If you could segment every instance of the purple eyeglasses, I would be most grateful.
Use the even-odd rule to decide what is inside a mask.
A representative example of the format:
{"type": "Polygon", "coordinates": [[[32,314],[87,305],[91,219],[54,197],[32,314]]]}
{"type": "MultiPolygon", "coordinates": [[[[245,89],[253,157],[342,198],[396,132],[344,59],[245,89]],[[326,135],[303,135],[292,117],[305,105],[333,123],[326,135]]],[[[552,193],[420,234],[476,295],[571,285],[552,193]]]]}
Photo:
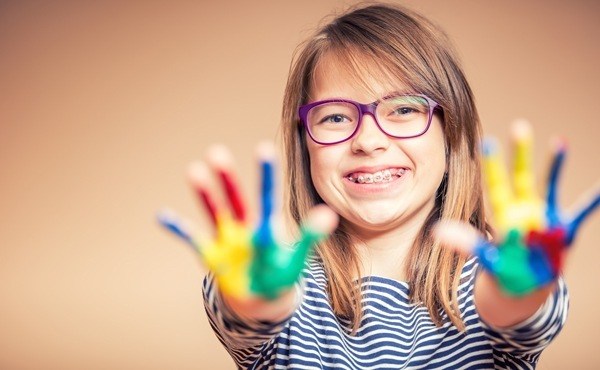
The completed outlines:
{"type": "Polygon", "coordinates": [[[302,123],[312,140],[319,144],[326,145],[337,144],[348,140],[355,136],[359,129],[364,115],[371,114],[380,130],[390,137],[401,139],[414,138],[422,135],[429,129],[434,110],[439,107],[438,103],[423,94],[402,95],[392,95],[368,104],[362,104],[348,99],[330,99],[319,101],[304,105],[299,108],[299,115],[302,123]]]}

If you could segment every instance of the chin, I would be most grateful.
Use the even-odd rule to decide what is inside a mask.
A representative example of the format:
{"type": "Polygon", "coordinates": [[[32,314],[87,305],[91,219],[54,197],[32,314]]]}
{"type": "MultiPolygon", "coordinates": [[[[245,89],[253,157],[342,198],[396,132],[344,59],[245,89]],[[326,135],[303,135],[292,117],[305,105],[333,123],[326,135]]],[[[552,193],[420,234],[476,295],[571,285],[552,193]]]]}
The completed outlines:
{"type": "Polygon", "coordinates": [[[383,209],[379,208],[375,209],[363,209],[355,211],[353,214],[352,222],[364,228],[379,230],[389,228],[393,224],[401,223],[405,211],[398,209],[392,209],[389,206],[383,209]]]}

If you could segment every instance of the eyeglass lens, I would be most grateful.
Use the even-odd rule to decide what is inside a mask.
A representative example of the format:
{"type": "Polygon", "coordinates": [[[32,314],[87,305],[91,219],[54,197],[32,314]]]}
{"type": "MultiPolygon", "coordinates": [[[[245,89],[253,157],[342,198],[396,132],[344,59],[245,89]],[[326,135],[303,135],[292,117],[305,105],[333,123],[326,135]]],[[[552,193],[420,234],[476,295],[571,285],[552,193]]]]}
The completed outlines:
{"type": "MultiPolygon", "coordinates": [[[[417,136],[422,134],[427,129],[429,122],[430,107],[427,99],[419,96],[395,96],[378,101],[375,112],[377,122],[382,131],[391,136],[399,138],[417,136]]],[[[336,101],[320,104],[314,107],[307,113],[307,123],[310,133],[316,141],[323,143],[333,143],[345,140],[354,134],[359,124],[362,115],[358,105],[350,102],[336,101]]]]}

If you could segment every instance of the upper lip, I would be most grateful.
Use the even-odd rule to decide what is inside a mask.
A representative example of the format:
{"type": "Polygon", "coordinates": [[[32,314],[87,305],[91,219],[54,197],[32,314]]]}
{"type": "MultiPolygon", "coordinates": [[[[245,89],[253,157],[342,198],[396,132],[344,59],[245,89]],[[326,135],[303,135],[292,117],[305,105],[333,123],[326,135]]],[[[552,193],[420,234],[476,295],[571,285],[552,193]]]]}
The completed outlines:
{"type": "Polygon", "coordinates": [[[344,177],[347,177],[354,173],[359,172],[373,173],[392,168],[407,168],[406,166],[398,165],[380,165],[376,166],[361,166],[345,172],[344,177]]]}

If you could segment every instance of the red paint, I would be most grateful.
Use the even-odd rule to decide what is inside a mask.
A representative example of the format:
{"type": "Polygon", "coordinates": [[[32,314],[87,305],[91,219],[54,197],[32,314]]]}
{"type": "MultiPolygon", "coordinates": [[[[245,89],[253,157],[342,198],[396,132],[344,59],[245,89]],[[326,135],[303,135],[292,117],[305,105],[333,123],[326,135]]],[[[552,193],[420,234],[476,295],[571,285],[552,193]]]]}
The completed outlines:
{"type": "Polygon", "coordinates": [[[211,220],[216,227],[217,224],[217,210],[216,206],[214,202],[207,191],[203,188],[197,188],[196,190],[199,197],[204,205],[204,206],[208,213],[211,220]]]}
{"type": "Polygon", "coordinates": [[[244,207],[238,187],[233,179],[232,175],[225,171],[219,171],[219,175],[223,184],[228,199],[233,210],[233,214],[236,220],[241,221],[245,221],[246,217],[245,207],[244,207]]]}
{"type": "Polygon", "coordinates": [[[553,271],[556,275],[559,273],[562,266],[565,247],[566,246],[565,241],[566,231],[562,228],[555,228],[553,229],[549,229],[542,231],[536,231],[534,230],[530,231],[526,237],[526,243],[529,247],[538,246],[543,249],[547,256],[553,271]]]}

